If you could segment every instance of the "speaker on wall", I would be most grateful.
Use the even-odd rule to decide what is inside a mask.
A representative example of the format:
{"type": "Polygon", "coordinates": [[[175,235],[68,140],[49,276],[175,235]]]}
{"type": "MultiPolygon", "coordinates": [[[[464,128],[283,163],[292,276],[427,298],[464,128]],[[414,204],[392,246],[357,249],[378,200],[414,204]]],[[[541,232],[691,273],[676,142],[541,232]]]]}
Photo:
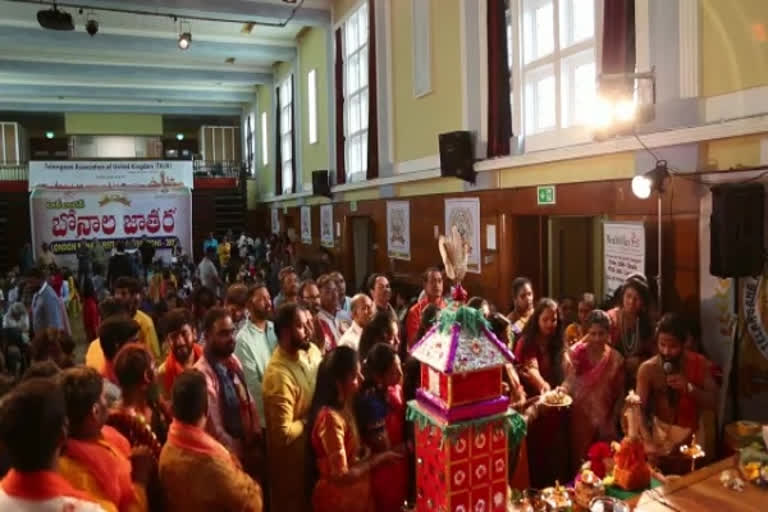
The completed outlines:
{"type": "Polygon", "coordinates": [[[318,196],[332,197],[330,178],[330,174],[328,170],[317,170],[312,172],[312,179],[313,195],[318,196]]]}
{"type": "Polygon", "coordinates": [[[710,255],[710,274],[721,277],[738,277],[754,276],[762,274],[765,259],[764,242],[764,210],[765,192],[763,184],[726,184],[712,187],[712,210],[710,228],[710,255]]]}
{"type": "Polygon", "coordinates": [[[456,131],[445,133],[439,135],[439,148],[440,154],[441,176],[454,177],[473,183],[476,181],[476,174],[473,167],[474,163],[474,154],[471,133],[468,131],[456,131]]]}

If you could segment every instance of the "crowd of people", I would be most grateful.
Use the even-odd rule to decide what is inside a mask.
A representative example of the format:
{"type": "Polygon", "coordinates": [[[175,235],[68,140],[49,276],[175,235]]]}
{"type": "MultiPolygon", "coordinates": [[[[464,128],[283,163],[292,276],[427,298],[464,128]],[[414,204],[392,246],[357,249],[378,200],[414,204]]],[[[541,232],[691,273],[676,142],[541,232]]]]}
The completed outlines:
{"type": "MultiPolygon", "coordinates": [[[[344,276],[323,259],[313,267],[298,258],[288,237],[254,238],[229,234],[219,240],[212,234],[204,241],[204,256],[196,266],[180,251],[164,262],[147,238],[131,251],[119,242],[111,256],[97,243],[81,245],[76,273],[57,268],[47,245],[24,275],[9,275],[3,326],[0,392],[0,510],[143,511],[397,511],[416,498],[413,426],[406,421],[406,403],[420,385],[419,364],[408,351],[438,320],[441,308],[451,307],[446,279],[439,266],[425,270],[419,295],[409,298],[401,289],[394,295],[388,275],[371,274],[360,292],[349,296],[344,276]]],[[[507,314],[482,297],[472,297],[466,305],[481,310],[493,333],[513,351],[516,361],[504,369],[504,389],[528,423],[527,439],[510,454],[511,484],[522,489],[570,481],[596,444],[622,438],[621,411],[627,390],[637,389],[648,421],[648,450],[656,465],[666,471],[680,472],[675,448],[699,430],[715,404],[717,371],[696,349],[690,327],[682,315],[657,312],[647,278],[632,275],[602,309],[591,292],[576,298],[536,299],[531,281],[521,276],[510,283],[514,309],[507,314]],[[559,389],[574,399],[571,408],[547,408],[540,397],[559,389]]]]}

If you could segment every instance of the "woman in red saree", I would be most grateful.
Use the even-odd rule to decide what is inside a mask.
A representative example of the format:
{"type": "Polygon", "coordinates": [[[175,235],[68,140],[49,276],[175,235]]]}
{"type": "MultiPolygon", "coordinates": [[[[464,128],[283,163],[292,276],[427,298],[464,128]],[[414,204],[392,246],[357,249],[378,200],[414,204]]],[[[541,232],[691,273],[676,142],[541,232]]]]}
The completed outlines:
{"type": "Polygon", "coordinates": [[[621,408],[625,378],[623,357],[608,343],[609,339],[610,319],[603,310],[593,310],[585,321],[586,333],[584,339],[573,346],[566,359],[566,380],[563,386],[573,398],[571,409],[571,445],[572,467],[578,467],[585,459],[592,444],[599,441],[612,441],[618,439],[617,420],[621,408]]]}
{"type": "MultiPolygon", "coordinates": [[[[544,394],[560,386],[564,378],[564,342],[560,327],[558,307],[554,300],[544,297],[538,303],[524,329],[515,350],[517,369],[527,396],[532,397],[544,394]]],[[[527,442],[531,486],[538,488],[543,488],[554,484],[556,480],[564,482],[572,478],[569,456],[569,437],[568,433],[569,415],[567,408],[539,407],[537,416],[529,424],[527,442]]]]}
{"type": "Polygon", "coordinates": [[[371,472],[376,466],[400,457],[389,451],[367,458],[363,457],[356,422],[351,411],[353,400],[359,388],[361,379],[357,353],[351,347],[341,346],[330,351],[325,357],[319,368],[316,388],[308,422],[311,426],[310,445],[311,469],[315,471],[316,481],[313,486],[312,503],[314,512],[375,512],[371,486],[371,472]]]}
{"type": "MultiPolygon", "coordinates": [[[[403,374],[399,358],[392,346],[384,343],[378,343],[372,347],[365,362],[364,370],[365,380],[363,387],[356,400],[356,414],[364,443],[375,454],[385,452],[392,449],[405,452],[405,405],[401,383],[403,374]]],[[[402,458],[372,469],[371,480],[372,491],[376,512],[399,512],[407,499],[409,479],[409,467],[407,458],[402,458]]]]}

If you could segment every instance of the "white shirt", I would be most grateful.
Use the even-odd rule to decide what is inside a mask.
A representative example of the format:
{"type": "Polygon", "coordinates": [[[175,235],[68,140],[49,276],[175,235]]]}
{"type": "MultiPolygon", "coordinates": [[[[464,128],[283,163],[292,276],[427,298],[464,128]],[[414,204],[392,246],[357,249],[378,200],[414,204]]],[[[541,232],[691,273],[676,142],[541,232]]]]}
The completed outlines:
{"type": "Polygon", "coordinates": [[[11,512],[106,512],[99,504],[68,497],[56,497],[48,500],[32,501],[19,498],[8,495],[1,487],[0,490],[0,510],[11,512]]]}
{"type": "Polygon", "coordinates": [[[357,322],[353,322],[351,325],[339,339],[338,346],[347,346],[353,348],[356,352],[359,348],[359,344],[362,332],[362,329],[357,322]]]}
{"type": "Polygon", "coordinates": [[[210,289],[216,293],[218,286],[218,272],[213,262],[208,257],[203,258],[198,267],[199,277],[202,285],[210,289]]]}

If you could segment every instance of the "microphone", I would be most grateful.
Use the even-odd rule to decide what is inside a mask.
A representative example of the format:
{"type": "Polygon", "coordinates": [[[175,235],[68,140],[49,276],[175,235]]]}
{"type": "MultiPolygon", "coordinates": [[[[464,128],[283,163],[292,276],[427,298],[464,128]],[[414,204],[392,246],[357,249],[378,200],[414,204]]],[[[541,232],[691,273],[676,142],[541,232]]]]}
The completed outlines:
{"type": "MultiPolygon", "coordinates": [[[[671,404],[677,404],[678,398],[678,394],[676,390],[671,388],[672,387],[667,386],[667,392],[668,398],[671,404]]],[[[675,373],[675,368],[671,361],[665,361],[663,364],[663,370],[666,376],[668,376],[675,373]]]]}

